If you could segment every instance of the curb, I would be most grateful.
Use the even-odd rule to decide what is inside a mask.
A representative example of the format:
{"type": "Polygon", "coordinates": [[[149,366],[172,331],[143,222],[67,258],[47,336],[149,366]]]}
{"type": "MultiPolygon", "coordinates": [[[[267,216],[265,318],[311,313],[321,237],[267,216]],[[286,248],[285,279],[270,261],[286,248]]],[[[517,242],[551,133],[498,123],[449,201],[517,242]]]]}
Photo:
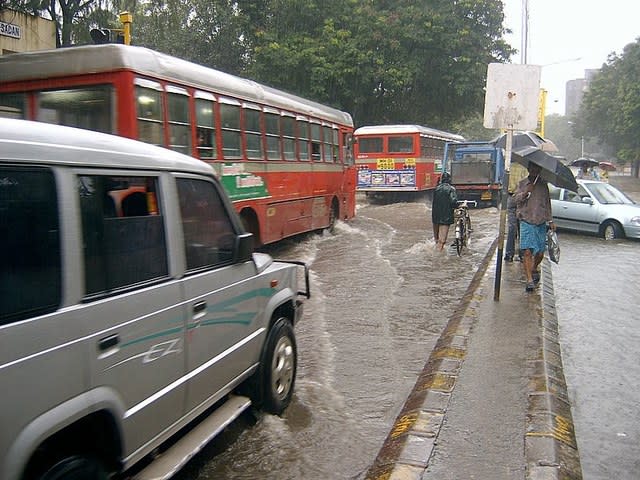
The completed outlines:
{"type": "Polygon", "coordinates": [[[477,293],[478,288],[492,259],[498,243],[498,238],[492,244],[471,281],[460,302],[443,331],[425,365],[374,462],[365,476],[365,480],[420,480],[427,467],[435,446],[435,442],[442,426],[450,399],[467,352],[468,341],[473,325],[477,319],[478,305],[482,299],[477,293]]]}
{"type": "MultiPolygon", "coordinates": [[[[470,283],[459,305],[450,318],[372,465],[366,473],[365,480],[420,480],[428,466],[436,444],[456,382],[466,356],[469,337],[478,316],[479,305],[483,297],[478,291],[481,282],[494,255],[498,242],[497,238],[492,244],[470,283]]],[[[542,282],[538,335],[534,358],[528,360],[529,375],[525,438],[525,480],[582,480],[582,475],[569,398],[563,372],[550,262],[546,258],[542,265],[542,282]]]]}
{"type": "Polygon", "coordinates": [[[530,369],[528,395],[529,401],[526,426],[525,443],[526,475],[527,480],[582,480],[582,474],[578,449],[566,382],[564,377],[556,311],[554,288],[549,260],[545,258],[542,267],[542,296],[538,343],[536,356],[529,364],[530,369]]]}

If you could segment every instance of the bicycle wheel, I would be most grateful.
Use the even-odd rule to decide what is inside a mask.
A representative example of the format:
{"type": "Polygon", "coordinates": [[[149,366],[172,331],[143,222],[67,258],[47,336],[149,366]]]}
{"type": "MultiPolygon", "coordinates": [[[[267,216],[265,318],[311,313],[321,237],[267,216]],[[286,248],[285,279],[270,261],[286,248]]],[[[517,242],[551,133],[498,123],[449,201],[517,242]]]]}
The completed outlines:
{"type": "Polygon", "coordinates": [[[465,232],[465,225],[463,219],[459,219],[456,223],[455,230],[455,243],[457,255],[460,256],[464,246],[465,232]]]}
{"type": "Polygon", "coordinates": [[[465,226],[464,245],[468,247],[471,234],[472,230],[471,225],[471,219],[468,215],[465,219],[465,226]]]}

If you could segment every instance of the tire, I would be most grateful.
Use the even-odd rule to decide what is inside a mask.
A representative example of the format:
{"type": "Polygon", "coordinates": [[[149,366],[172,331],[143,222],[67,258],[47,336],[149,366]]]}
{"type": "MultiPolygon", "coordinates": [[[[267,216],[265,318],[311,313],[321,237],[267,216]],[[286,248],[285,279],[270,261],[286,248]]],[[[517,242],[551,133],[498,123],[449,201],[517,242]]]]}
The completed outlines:
{"type": "Polygon", "coordinates": [[[261,357],[261,363],[253,384],[250,396],[255,406],[275,415],[281,415],[289,404],[293,395],[297,365],[297,349],[294,332],[290,322],[286,317],[280,317],[273,325],[268,334],[261,357]]]}
{"type": "Polygon", "coordinates": [[[460,256],[464,246],[466,232],[465,234],[465,227],[464,222],[461,218],[456,222],[455,233],[455,243],[457,255],[460,256]]]}
{"type": "Polygon", "coordinates": [[[601,232],[602,236],[605,240],[611,240],[624,237],[623,231],[621,227],[617,222],[613,221],[608,221],[603,224],[601,232]]]}
{"type": "Polygon", "coordinates": [[[63,459],[55,464],[40,477],[39,480],[107,480],[107,475],[105,469],[99,461],[93,458],[81,456],[72,456],[63,459]]]}
{"type": "Polygon", "coordinates": [[[335,226],[337,222],[339,213],[339,208],[337,202],[334,200],[332,203],[330,212],[329,223],[328,228],[327,228],[330,233],[335,233],[335,226]]]}

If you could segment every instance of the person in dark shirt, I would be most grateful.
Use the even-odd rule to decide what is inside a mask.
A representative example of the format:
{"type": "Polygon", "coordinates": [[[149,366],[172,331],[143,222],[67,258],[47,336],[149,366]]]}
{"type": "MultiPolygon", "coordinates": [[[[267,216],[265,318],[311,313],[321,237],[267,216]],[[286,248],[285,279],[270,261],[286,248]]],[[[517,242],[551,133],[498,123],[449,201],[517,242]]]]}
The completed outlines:
{"type": "Polygon", "coordinates": [[[441,177],[440,181],[433,194],[432,209],[432,219],[434,238],[438,250],[442,251],[447,240],[450,225],[454,223],[454,210],[457,204],[457,194],[455,188],[451,184],[451,177],[448,172],[444,172],[441,177]]]}

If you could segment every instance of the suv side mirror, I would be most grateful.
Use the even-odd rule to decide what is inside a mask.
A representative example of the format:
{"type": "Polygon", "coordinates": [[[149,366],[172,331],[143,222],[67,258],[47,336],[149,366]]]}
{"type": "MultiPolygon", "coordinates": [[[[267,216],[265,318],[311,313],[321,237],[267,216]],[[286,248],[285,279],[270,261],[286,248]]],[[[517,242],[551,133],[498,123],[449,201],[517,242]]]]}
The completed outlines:
{"type": "Polygon", "coordinates": [[[234,252],[234,263],[238,263],[248,261],[252,258],[252,254],[254,249],[254,242],[252,233],[243,233],[236,237],[234,252]]]}

